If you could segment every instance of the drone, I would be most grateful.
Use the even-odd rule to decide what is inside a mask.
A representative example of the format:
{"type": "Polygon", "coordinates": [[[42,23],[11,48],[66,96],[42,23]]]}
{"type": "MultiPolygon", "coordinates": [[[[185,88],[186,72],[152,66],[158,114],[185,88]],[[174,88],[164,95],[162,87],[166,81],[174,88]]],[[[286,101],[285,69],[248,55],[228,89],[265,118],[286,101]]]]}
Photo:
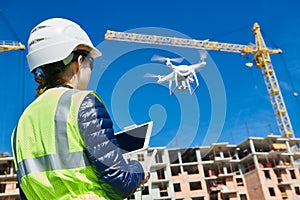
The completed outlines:
{"type": "Polygon", "coordinates": [[[182,92],[188,89],[190,93],[190,95],[193,95],[199,86],[199,82],[196,73],[196,71],[205,66],[206,64],[205,60],[208,54],[204,51],[200,53],[200,60],[198,63],[190,65],[173,65],[172,62],[181,63],[183,60],[183,58],[168,58],[157,55],[153,55],[151,59],[152,61],[156,61],[165,62],[168,67],[173,70],[170,74],[164,75],[156,75],[148,73],[144,75],[146,76],[144,77],[151,77],[158,78],[157,83],[161,84],[162,83],[168,81],[169,83],[169,87],[170,95],[173,95],[176,89],[181,92],[182,92]],[[191,83],[195,84],[194,90],[193,88],[192,90],[191,83]],[[175,87],[172,87],[173,80],[175,83],[175,87]]]}

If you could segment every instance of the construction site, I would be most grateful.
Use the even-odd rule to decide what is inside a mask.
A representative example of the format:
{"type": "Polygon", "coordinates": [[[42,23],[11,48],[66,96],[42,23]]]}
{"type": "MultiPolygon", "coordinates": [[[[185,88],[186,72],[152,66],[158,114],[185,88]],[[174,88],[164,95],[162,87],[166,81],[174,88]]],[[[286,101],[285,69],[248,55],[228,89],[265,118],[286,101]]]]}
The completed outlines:
{"type": "MultiPolygon", "coordinates": [[[[151,156],[155,148],[157,151],[154,161],[151,166],[151,177],[149,181],[127,199],[162,200],[230,200],[257,200],[300,199],[300,172],[299,167],[300,151],[299,146],[300,138],[283,138],[277,135],[269,135],[265,138],[255,137],[251,137],[237,145],[233,145],[226,143],[215,143],[210,146],[206,146],[190,148],[173,148],[159,147],[151,148],[146,151],[135,153],[130,159],[138,160],[144,164],[151,156]]],[[[6,154],[1,154],[0,163],[0,200],[15,200],[19,199],[19,193],[16,175],[13,163],[13,158],[6,154]]]]}
{"type": "MultiPolygon", "coordinates": [[[[266,133],[264,137],[250,137],[238,144],[231,144],[227,142],[213,143],[208,146],[202,146],[183,148],[151,147],[146,150],[133,154],[128,160],[137,160],[146,165],[154,150],[158,150],[150,169],[151,177],[147,183],[139,188],[127,200],[141,199],[146,200],[273,200],[286,199],[293,200],[300,199],[300,138],[296,138],[272,63],[269,55],[282,53],[281,49],[271,49],[267,47],[260,31],[259,23],[254,23],[252,31],[255,37],[255,44],[249,45],[244,45],[203,40],[197,40],[131,33],[107,31],[105,35],[105,40],[114,40],[128,42],[160,45],[219,51],[253,55],[253,62],[261,71],[276,121],[280,135],[266,133]]],[[[20,199],[16,172],[13,161],[13,157],[7,153],[0,153],[0,200],[16,200],[20,199]]],[[[25,49],[24,45],[17,41],[3,41],[0,45],[0,52],[25,49]]]]}

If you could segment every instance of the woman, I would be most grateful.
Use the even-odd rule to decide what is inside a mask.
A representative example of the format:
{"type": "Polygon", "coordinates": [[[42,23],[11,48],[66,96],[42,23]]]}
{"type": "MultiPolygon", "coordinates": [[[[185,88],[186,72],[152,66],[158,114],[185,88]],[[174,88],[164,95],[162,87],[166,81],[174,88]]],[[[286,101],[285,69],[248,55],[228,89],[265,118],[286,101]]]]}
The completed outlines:
{"type": "Polygon", "coordinates": [[[22,199],[123,199],[133,193],[140,184],[146,183],[149,178],[149,172],[144,172],[142,165],[137,161],[126,162],[122,155],[115,137],[111,119],[101,99],[95,92],[86,90],[93,66],[93,59],[102,55],[93,45],[88,36],[77,24],[69,20],[60,18],[53,18],[44,21],[36,26],[31,32],[28,42],[28,53],[27,58],[31,72],[35,74],[35,79],[39,85],[37,89],[37,97],[24,111],[12,136],[13,153],[22,199]]]}

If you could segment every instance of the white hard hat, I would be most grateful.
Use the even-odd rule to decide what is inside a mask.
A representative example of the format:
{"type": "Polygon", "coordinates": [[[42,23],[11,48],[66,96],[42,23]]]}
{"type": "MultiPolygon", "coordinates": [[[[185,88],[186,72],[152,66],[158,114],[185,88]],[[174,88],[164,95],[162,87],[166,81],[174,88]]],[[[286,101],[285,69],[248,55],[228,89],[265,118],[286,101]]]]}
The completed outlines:
{"type": "Polygon", "coordinates": [[[94,47],[86,32],[77,24],[69,20],[61,18],[52,18],[42,22],[32,29],[28,41],[28,52],[27,59],[29,66],[31,72],[38,67],[47,64],[59,61],[64,59],[71,54],[71,53],[77,46],[82,45],[87,46],[90,50],[90,55],[94,58],[101,56],[101,52],[94,47]]]}

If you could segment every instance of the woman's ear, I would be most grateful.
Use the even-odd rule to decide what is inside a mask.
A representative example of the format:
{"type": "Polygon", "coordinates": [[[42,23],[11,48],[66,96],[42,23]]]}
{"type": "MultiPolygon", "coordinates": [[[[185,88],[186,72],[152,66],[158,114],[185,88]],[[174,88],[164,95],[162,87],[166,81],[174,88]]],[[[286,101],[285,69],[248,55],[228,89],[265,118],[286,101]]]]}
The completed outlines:
{"type": "Polygon", "coordinates": [[[82,55],[80,55],[79,57],[78,55],[76,66],[76,73],[79,71],[82,65],[82,63],[84,59],[82,55]]]}

